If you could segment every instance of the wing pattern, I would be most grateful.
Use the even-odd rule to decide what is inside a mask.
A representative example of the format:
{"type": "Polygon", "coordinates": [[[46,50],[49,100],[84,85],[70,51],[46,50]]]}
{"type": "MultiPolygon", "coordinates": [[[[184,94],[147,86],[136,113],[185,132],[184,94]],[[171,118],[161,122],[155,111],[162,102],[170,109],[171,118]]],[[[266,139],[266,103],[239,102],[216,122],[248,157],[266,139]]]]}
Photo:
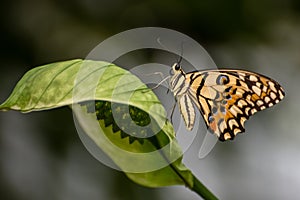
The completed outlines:
{"type": "Polygon", "coordinates": [[[262,75],[251,72],[239,70],[217,70],[192,73],[186,74],[186,81],[190,80],[190,88],[189,93],[190,95],[201,112],[209,130],[217,135],[221,141],[232,139],[238,134],[245,131],[244,124],[249,117],[258,111],[263,110],[276,104],[284,98],[284,92],[282,87],[275,81],[262,75]]]}
{"type": "Polygon", "coordinates": [[[275,81],[263,75],[243,70],[231,70],[233,69],[198,71],[186,73],[181,69],[180,63],[175,63],[172,67],[174,73],[170,81],[170,85],[171,89],[178,101],[181,113],[183,117],[188,130],[192,130],[194,125],[195,117],[194,104],[199,109],[204,119],[208,129],[213,133],[216,134],[221,141],[230,140],[234,139],[237,134],[245,131],[244,125],[246,120],[258,111],[263,110],[276,104],[283,99],[285,94],[283,88],[275,81]]]}

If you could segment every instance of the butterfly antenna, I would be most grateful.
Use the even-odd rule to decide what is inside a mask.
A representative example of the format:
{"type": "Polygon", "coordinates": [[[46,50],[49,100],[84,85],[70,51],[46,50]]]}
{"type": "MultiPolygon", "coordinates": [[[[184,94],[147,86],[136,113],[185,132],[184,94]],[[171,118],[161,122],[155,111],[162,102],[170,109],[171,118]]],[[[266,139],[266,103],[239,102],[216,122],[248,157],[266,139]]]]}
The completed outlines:
{"type": "MultiPolygon", "coordinates": [[[[157,39],[158,44],[163,47],[163,48],[169,52],[171,52],[172,53],[172,51],[163,44],[162,43],[159,37],[157,39]]],[[[177,58],[175,55],[175,60],[177,60],[177,58]]],[[[173,55],[175,54],[172,54],[172,56],[173,55]]]]}
{"type": "Polygon", "coordinates": [[[181,46],[181,53],[179,58],[177,62],[179,64],[180,64],[183,58],[183,44],[184,44],[182,41],[181,46]]]}

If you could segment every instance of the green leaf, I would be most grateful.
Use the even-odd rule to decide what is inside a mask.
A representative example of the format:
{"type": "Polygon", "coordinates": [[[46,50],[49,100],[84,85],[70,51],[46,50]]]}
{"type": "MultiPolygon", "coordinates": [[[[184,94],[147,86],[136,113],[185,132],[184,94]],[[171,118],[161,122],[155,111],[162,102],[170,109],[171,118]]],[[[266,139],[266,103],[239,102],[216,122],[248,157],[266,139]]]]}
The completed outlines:
{"type": "MultiPolygon", "coordinates": [[[[181,163],[182,155],[180,148],[177,143],[176,138],[167,136],[174,133],[171,125],[168,121],[161,131],[152,136],[145,138],[142,143],[138,140],[142,138],[136,138],[132,136],[132,132],[129,134],[122,130],[123,125],[128,125],[125,119],[123,124],[122,119],[117,125],[111,115],[107,115],[102,119],[97,115],[101,129],[99,132],[98,124],[92,123],[95,121],[90,119],[94,117],[93,112],[89,114],[87,110],[87,112],[80,113],[79,119],[83,128],[96,144],[112,159],[124,172],[125,170],[127,176],[135,182],[148,187],[156,187],[181,184],[192,186],[193,184],[193,177],[190,171],[181,163]],[[113,130],[113,126],[121,126],[116,128],[113,130]]],[[[111,109],[110,102],[99,101],[95,104],[100,103],[105,105],[97,111],[111,109]]],[[[122,109],[125,105],[119,104],[113,108],[116,110],[121,110],[119,114],[123,114],[122,109]]],[[[149,134],[152,130],[146,127],[143,131],[149,134]]],[[[78,107],[74,109],[90,110],[88,108],[78,107]]],[[[134,127],[129,127],[131,131],[135,131],[134,127]]],[[[139,109],[138,113],[146,113],[139,109]]],[[[88,103],[82,103],[87,107],[88,107],[88,103]]]]}
{"type": "MultiPolygon", "coordinates": [[[[26,73],[18,83],[9,98],[0,106],[0,110],[18,110],[22,112],[40,111],[65,106],[72,106],[74,115],[83,131],[120,169],[124,171],[129,178],[139,184],[150,187],[156,187],[182,184],[197,192],[200,183],[182,163],[182,151],[176,140],[173,127],[166,118],[164,108],[154,93],[134,75],[129,72],[110,63],[100,61],[82,60],[79,59],[54,63],[35,68],[26,73]]],[[[215,197],[203,186],[199,187],[208,194],[206,199],[215,199],[210,197],[215,197]]]]}

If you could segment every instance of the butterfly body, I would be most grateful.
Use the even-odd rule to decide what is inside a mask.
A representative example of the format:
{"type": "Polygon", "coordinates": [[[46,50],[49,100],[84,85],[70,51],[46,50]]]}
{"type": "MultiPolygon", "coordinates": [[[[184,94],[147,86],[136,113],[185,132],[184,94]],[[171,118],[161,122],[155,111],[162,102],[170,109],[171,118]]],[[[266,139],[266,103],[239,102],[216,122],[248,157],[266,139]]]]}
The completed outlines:
{"type": "Polygon", "coordinates": [[[192,130],[195,122],[195,107],[200,110],[208,129],[218,137],[222,141],[234,139],[237,134],[245,131],[244,124],[249,117],[258,111],[263,110],[274,105],[284,98],[284,92],[282,87],[275,81],[265,76],[252,72],[241,70],[235,70],[229,69],[198,71],[187,73],[183,71],[178,62],[172,66],[173,74],[170,81],[170,88],[178,102],[180,110],[188,130],[192,130]]]}

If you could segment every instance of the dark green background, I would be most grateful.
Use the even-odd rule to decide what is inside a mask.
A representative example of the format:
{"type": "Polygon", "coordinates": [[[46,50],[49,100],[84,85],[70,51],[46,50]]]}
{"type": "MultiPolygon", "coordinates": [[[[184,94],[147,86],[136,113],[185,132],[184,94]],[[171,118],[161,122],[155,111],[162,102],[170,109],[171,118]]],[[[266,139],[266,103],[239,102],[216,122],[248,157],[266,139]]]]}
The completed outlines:
{"type": "MultiPolygon", "coordinates": [[[[282,83],[287,92],[287,97],[280,105],[257,115],[246,124],[246,134],[240,135],[234,143],[219,143],[208,157],[199,161],[197,157],[198,146],[194,147],[185,162],[212,191],[222,199],[297,199],[300,186],[299,160],[300,140],[298,125],[299,121],[299,106],[300,24],[300,1],[294,0],[209,0],[180,1],[176,0],[132,1],[111,0],[107,1],[85,0],[19,0],[11,1],[3,0],[0,7],[1,25],[1,49],[0,98],[1,102],[7,98],[17,81],[26,71],[36,66],[56,61],[83,58],[99,43],[108,37],[131,28],[150,26],[164,27],[179,31],[193,38],[206,48],[218,66],[253,70],[270,76],[282,83]]],[[[132,200],[139,199],[197,199],[197,196],[183,187],[156,189],[143,188],[129,181],[122,173],[112,170],[95,160],[83,146],[77,134],[70,109],[65,108],[23,115],[17,112],[0,113],[0,198],[14,200],[53,199],[96,199],[132,200]]]]}

